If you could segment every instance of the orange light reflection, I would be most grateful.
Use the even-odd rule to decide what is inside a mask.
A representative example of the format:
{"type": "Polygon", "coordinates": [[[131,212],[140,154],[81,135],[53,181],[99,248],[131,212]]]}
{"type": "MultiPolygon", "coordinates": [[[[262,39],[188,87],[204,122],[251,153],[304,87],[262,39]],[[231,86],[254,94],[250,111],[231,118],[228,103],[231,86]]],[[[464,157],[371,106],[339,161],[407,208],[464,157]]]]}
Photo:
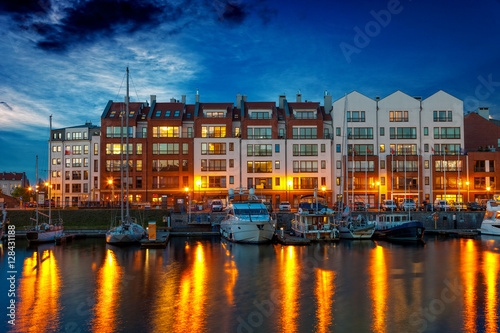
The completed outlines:
{"type": "Polygon", "coordinates": [[[123,274],[122,268],[117,263],[115,254],[112,250],[107,249],[105,261],[98,272],[98,286],[96,292],[96,303],[93,309],[95,315],[92,324],[92,332],[114,332],[117,328],[117,319],[116,321],[117,312],[120,296],[120,281],[123,274]]]}
{"type": "Polygon", "coordinates": [[[485,295],[485,332],[489,332],[493,333],[499,331],[498,322],[498,312],[497,308],[498,300],[497,281],[498,277],[498,273],[500,269],[499,260],[500,259],[498,254],[487,251],[484,253],[483,268],[483,272],[485,279],[486,290],[485,295]]]}
{"type": "Polygon", "coordinates": [[[463,328],[464,332],[476,332],[476,319],[477,315],[476,302],[477,302],[476,277],[478,269],[478,256],[476,246],[474,240],[469,239],[467,240],[461,240],[461,274],[464,288],[463,292],[464,298],[463,321],[463,328]]]}
{"type": "Polygon", "coordinates": [[[378,246],[372,251],[371,258],[371,263],[369,268],[371,279],[371,296],[373,312],[372,317],[373,317],[372,328],[372,332],[386,332],[387,328],[386,323],[387,303],[388,287],[387,266],[385,260],[384,247],[378,246]]]}
{"type": "Polygon", "coordinates": [[[333,282],[335,276],[334,272],[317,269],[316,272],[316,282],[315,291],[317,306],[316,316],[317,318],[317,325],[315,331],[318,332],[329,332],[332,321],[332,311],[333,297],[335,290],[333,282]]]}
{"type": "Polygon", "coordinates": [[[294,246],[284,246],[281,251],[281,264],[282,268],[281,281],[282,288],[281,305],[281,331],[289,333],[290,332],[297,332],[298,302],[298,296],[300,292],[299,283],[299,269],[294,246]]]}
{"type": "Polygon", "coordinates": [[[59,326],[60,310],[59,303],[61,282],[59,270],[52,250],[47,250],[42,253],[36,251],[32,257],[26,258],[24,262],[23,275],[19,288],[19,307],[16,316],[16,322],[15,331],[20,332],[32,332],[55,331],[60,330],[59,326]]]}
{"type": "Polygon", "coordinates": [[[179,288],[178,301],[176,305],[176,320],[174,330],[176,332],[200,332],[205,330],[206,318],[206,313],[205,309],[206,301],[207,276],[206,257],[202,244],[198,243],[196,247],[194,264],[192,269],[184,274],[181,279],[179,288]]]}

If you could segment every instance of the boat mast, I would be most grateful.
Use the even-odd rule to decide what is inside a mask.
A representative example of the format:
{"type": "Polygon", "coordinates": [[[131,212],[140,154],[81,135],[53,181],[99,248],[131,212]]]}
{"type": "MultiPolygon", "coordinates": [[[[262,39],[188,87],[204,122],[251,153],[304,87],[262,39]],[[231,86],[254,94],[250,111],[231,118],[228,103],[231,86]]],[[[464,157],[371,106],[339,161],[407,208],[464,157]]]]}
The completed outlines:
{"type": "Polygon", "coordinates": [[[51,222],[51,190],[52,186],[51,179],[51,149],[52,149],[51,145],[51,141],[52,133],[51,134],[52,128],[52,116],[51,114],[49,120],[50,118],[49,143],[49,150],[48,169],[48,188],[49,216],[49,225],[51,222]]]}
{"type": "Polygon", "coordinates": [[[125,222],[124,221],[124,217],[123,196],[123,185],[124,181],[123,174],[124,176],[123,170],[124,166],[123,149],[123,131],[124,133],[123,124],[123,119],[124,115],[123,108],[120,112],[121,116],[120,138],[120,143],[121,147],[120,152],[121,163],[120,172],[120,183],[121,181],[120,188],[120,197],[121,219],[121,223],[125,222]]]}
{"type": "Polygon", "coordinates": [[[38,225],[39,214],[38,203],[38,155],[36,155],[36,180],[35,184],[36,184],[35,190],[36,196],[35,200],[36,202],[36,225],[38,225]]]}
{"type": "Polygon", "coordinates": [[[126,168],[126,202],[126,215],[128,221],[129,219],[129,148],[129,94],[129,69],[127,66],[127,86],[126,107],[126,168]]]}

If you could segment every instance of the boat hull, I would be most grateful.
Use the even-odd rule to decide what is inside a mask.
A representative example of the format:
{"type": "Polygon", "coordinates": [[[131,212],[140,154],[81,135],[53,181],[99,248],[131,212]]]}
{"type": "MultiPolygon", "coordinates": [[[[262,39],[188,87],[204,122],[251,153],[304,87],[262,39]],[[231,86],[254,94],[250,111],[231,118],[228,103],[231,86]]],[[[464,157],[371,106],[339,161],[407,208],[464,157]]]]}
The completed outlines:
{"type": "Polygon", "coordinates": [[[334,229],[328,230],[314,230],[305,232],[301,230],[295,228],[291,228],[296,236],[303,238],[308,239],[312,241],[339,241],[339,238],[340,239],[338,230],[334,229]]]}
{"type": "Polygon", "coordinates": [[[56,230],[42,231],[27,231],[26,236],[28,240],[29,243],[43,243],[54,242],[57,237],[61,237],[63,234],[63,229],[61,228],[56,230]]]}
{"type": "Polygon", "coordinates": [[[487,221],[483,221],[480,229],[478,229],[481,233],[482,234],[487,235],[500,236],[500,222],[487,221]]]}
{"type": "Polygon", "coordinates": [[[231,222],[225,221],[220,224],[220,232],[221,236],[233,242],[250,243],[264,243],[272,241],[274,234],[275,229],[274,224],[269,221],[265,221],[259,222],[260,221],[248,222],[231,222]]]}
{"type": "Polygon", "coordinates": [[[357,229],[351,229],[345,226],[339,226],[339,231],[341,240],[342,239],[355,239],[360,240],[371,239],[373,236],[375,228],[375,226],[373,226],[357,229]]]}
{"type": "Polygon", "coordinates": [[[124,245],[129,244],[138,243],[144,238],[145,234],[145,230],[139,225],[133,223],[127,226],[121,225],[110,230],[106,234],[106,242],[109,244],[120,245],[124,245]]]}
{"type": "Polygon", "coordinates": [[[375,232],[375,238],[384,239],[395,241],[422,241],[425,229],[423,223],[418,221],[411,221],[403,224],[383,229],[384,228],[378,228],[375,232]]]}

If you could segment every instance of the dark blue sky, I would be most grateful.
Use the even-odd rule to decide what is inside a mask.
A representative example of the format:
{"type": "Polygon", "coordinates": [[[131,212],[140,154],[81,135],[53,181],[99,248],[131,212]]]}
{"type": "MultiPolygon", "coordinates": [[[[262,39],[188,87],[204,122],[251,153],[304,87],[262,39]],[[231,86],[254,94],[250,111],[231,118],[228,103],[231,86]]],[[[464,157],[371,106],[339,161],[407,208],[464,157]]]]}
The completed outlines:
{"type": "Polygon", "coordinates": [[[277,101],[279,94],[286,93],[291,100],[300,88],[305,100],[322,101],[323,91],[328,90],[336,100],[354,89],[370,97],[385,97],[398,89],[412,96],[427,97],[441,89],[464,101],[465,111],[474,111],[479,106],[489,106],[491,115],[500,119],[500,1],[489,0],[479,1],[262,1],[226,0],[128,1],[109,0],[75,1],[26,0],[14,1],[0,0],[0,144],[2,148],[0,171],[26,172],[31,181],[35,179],[35,154],[40,155],[40,170],[47,169],[48,115],[53,114],[54,128],[80,125],[87,121],[99,124],[101,114],[108,100],[122,100],[125,93],[122,83],[126,65],[130,67],[133,82],[131,97],[133,101],[149,99],[151,94],[164,101],[186,94],[188,103],[193,103],[195,91],[199,88],[201,102],[234,102],[236,93],[247,94],[249,101],[277,101]]]}

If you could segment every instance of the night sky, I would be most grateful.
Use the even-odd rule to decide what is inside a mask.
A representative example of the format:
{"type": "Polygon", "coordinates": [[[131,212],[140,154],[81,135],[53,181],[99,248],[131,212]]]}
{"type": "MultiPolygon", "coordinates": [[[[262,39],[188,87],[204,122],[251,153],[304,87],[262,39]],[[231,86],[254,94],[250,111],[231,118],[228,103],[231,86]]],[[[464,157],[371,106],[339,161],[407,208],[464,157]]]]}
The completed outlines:
{"type": "Polygon", "coordinates": [[[126,66],[131,67],[131,101],[147,101],[151,94],[157,95],[157,100],[166,102],[185,94],[189,103],[193,103],[197,87],[202,102],[235,102],[237,93],[246,94],[249,101],[278,101],[278,95],[285,93],[291,101],[300,88],[303,100],[322,101],[325,89],[336,99],[354,90],[371,97],[385,97],[398,89],[412,96],[427,97],[441,89],[464,101],[465,112],[477,110],[477,106],[489,106],[492,117],[500,119],[500,1],[430,1],[426,0],[372,1],[195,1],[137,1],[99,0],[61,1],[0,0],[0,172],[26,172],[31,182],[35,181],[35,155],[39,155],[41,177],[47,176],[49,114],[53,114],[53,128],[81,125],[88,121],[100,125],[100,116],[108,100],[122,101],[125,94],[124,77],[126,66]]]}

